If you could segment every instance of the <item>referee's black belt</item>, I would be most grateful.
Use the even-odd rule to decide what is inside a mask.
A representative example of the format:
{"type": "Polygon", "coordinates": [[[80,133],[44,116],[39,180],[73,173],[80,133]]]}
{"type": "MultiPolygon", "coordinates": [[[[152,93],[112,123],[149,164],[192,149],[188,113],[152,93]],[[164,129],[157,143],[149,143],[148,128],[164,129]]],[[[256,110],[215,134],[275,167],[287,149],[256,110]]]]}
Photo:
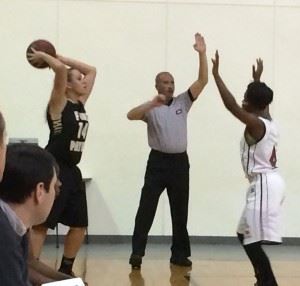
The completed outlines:
{"type": "Polygon", "coordinates": [[[163,152],[153,149],[151,149],[150,155],[153,155],[158,157],[169,158],[175,158],[186,157],[187,153],[186,151],[179,153],[167,153],[163,152]]]}

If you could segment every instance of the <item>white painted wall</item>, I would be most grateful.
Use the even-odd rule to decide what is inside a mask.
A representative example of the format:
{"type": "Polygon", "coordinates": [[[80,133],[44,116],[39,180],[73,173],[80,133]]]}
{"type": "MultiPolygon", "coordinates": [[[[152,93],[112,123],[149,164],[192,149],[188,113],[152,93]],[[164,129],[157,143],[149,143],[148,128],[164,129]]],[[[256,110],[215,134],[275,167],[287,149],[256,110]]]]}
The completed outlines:
{"type": "MultiPolygon", "coordinates": [[[[127,235],[132,233],[137,208],[149,149],[147,145],[145,124],[141,122],[131,122],[126,119],[126,113],[132,107],[152,98],[155,93],[154,78],[157,72],[167,69],[174,74],[178,93],[188,88],[197,76],[197,56],[192,47],[194,33],[198,31],[206,36],[209,60],[218,47],[221,57],[221,74],[238,101],[241,101],[246,86],[251,79],[251,66],[257,57],[263,57],[265,66],[263,78],[274,90],[275,96],[272,111],[280,125],[282,137],[279,155],[279,165],[287,183],[287,197],[285,205],[285,236],[300,236],[300,227],[298,222],[300,194],[298,188],[300,181],[298,174],[300,153],[299,110],[300,99],[299,92],[300,0],[224,0],[154,1],[22,0],[0,0],[1,73],[0,102],[7,121],[8,132],[11,137],[37,137],[42,146],[46,145],[48,133],[45,117],[45,109],[52,83],[53,76],[51,70],[34,70],[25,60],[25,50],[31,41],[38,38],[46,38],[54,43],[59,53],[85,61],[96,66],[99,71],[93,94],[87,105],[91,123],[85,152],[81,166],[84,173],[93,178],[88,187],[90,234],[127,235]]],[[[233,236],[244,202],[246,182],[242,173],[239,158],[239,140],[244,127],[223,108],[211,74],[210,81],[202,95],[192,108],[189,118],[189,151],[191,166],[189,228],[190,235],[211,236],[233,236]]],[[[161,199],[151,234],[166,235],[171,234],[171,228],[168,201],[164,193],[161,199]]]]}

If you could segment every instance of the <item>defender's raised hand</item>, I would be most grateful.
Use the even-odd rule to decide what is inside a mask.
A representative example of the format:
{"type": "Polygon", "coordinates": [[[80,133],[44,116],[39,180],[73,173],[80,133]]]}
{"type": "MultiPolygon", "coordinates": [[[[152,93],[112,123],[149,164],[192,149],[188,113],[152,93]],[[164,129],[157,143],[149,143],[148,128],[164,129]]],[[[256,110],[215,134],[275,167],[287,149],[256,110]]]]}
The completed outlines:
{"type": "Polygon", "coordinates": [[[196,51],[200,53],[205,53],[206,51],[206,44],[204,38],[200,33],[196,33],[195,36],[195,44],[193,46],[196,51]]]}
{"type": "Polygon", "coordinates": [[[218,50],[216,50],[215,54],[215,58],[213,59],[211,59],[213,64],[212,72],[214,76],[217,76],[219,73],[219,57],[218,50]]]}
{"type": "Polygon", "coordinates": [[[254,64],[252,67],[252,73],[253,79],[254,81],[258,81],[259,83],[261,75],[263,71],[263,62],[261,58],[258,58],[256,61],[257,65],[256,69],[254,64]]]}

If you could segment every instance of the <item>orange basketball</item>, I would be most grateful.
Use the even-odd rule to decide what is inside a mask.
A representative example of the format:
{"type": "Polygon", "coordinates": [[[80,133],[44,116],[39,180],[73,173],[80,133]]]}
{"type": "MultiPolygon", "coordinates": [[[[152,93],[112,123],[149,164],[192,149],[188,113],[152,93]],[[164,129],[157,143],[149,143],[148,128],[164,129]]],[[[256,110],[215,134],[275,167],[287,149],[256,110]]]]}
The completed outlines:
{"type": "Polygon", "coordinates": [[[32,53],[31,47],[38,51],[42,51],[54,57],[56,57],[56,51],[54,46],[53,45],[53,44],[46,40],[42,39],[38,39],[38,40],[33,41],[28,47],[26,51],[26,56],[29,63],[36,68],[41,68],[39,69],[45,68],[50,66],[44,61],[41,61],[37,63],[32,63],[28,57],[28,53],[32,53]]]}

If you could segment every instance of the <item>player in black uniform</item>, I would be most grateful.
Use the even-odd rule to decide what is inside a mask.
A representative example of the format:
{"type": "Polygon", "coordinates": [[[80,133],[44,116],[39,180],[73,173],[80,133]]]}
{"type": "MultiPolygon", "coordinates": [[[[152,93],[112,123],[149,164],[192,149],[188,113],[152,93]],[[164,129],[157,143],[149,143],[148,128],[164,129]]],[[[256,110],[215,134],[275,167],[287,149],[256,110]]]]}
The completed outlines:
{"type": "Polygon", "coordinates": [[[58,222],[70,227],[64,242],[64,252],[59,271],[71,275],[73,274],[72,269],[76,255],[83,241],[86,229],[88,224],[85,186],[82,180],[81,172],[77,165],[80,161],[88,129],[88,118],[86,114],[84,106],[93,88],[96,75],[96,69],[90,65],[59,55],[55,58],[43,52],[33,50],[33,52],[30,56],[32,61],[46,61],[55,74],[54,83],[47,109],[47,119],[50,132],[49,140],[46,149],[53,154],[59,164],[60,172],[59,178],[62,183],[61,192],[55,202],[48,218],[45,224],[34,227],[32,234],[32,238],[33,252],[36,258],[40,256],[42,246],[46,236],[48,227],[54,229],[58,222]]]}

